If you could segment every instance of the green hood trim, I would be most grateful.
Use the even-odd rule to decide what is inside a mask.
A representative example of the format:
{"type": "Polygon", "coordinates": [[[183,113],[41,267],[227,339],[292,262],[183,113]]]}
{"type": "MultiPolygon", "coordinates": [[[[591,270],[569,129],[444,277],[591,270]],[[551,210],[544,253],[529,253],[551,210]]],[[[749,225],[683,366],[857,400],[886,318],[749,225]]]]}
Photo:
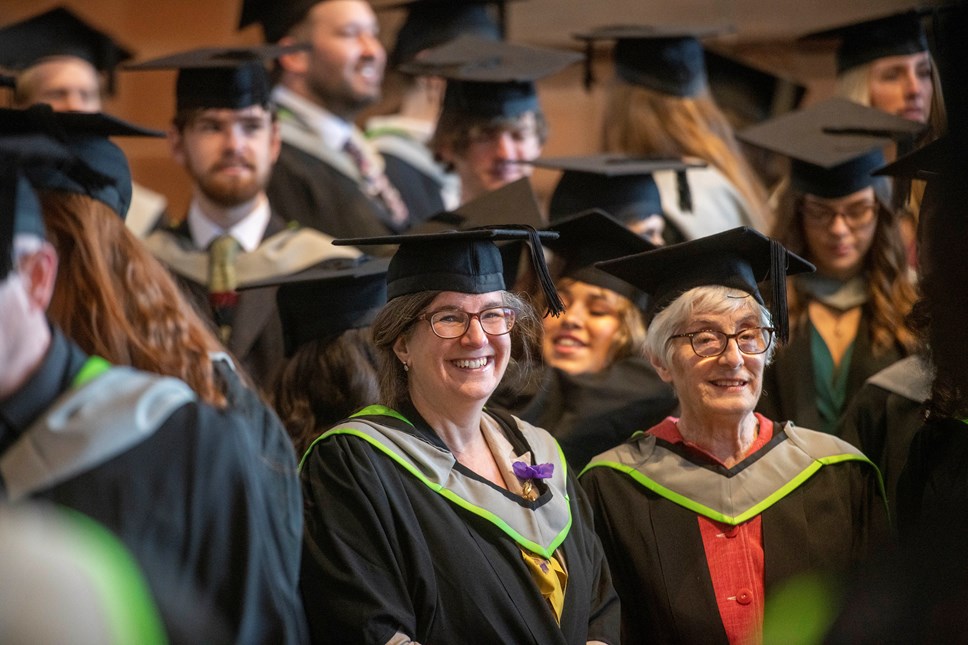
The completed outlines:
{"type": "Polygon", "coordinates": [[[81,542],[81,548],[92,557],[78,562],[85,570],[92,583],[97,589],[113,634],[112,643],[139,643],[143,645],[163,645],[168,642],[159,612],[139,566],[130,553],[110,531],[83,514],[65,508],[65,512],[72,520],[78,529],[74,538],[81,542]]]}
{"type": "Polygon", "coordinates": [[[786,434],[783,440],[759,453],[754,461],[746,465],[741,463],[726,476],[716,470],[704,467],[669,449],[652,435],[643,435],[598,457],[582,471],[582,475],[594,468],[610,468],[623,473],[654,493],[693,512],[715,521],[731,525],[741,524],[762,513],[800,487],[823,467],[853,461],[865,463],[875,470],[882,496],[884,492],[882,479],[874,464],[855,448],[833,436],[796,427],[789,423],[782,429],[786,434]]]}
{"type": "Polygon", "coordinates": [[[380,425],[371,417],[375,414],[400,420],[412,426],[402,415],[382,406],[370,406],[352,416],[357,417],[368,415],[371,419],[345,422],[321,435],[312,445],[336,436],[348,436],[363,440],[391,459],[417,480],[452,504],[493,524],[521,547],[549,559],[568,536],[573,521],[569,496],[567,492],[565,459],[559,445],[545,432],[515,418],[537,463],[550,462],[555,464],[555,472],[546,483],[551,498],[536,508],[521,505],[493,486],[468,476],[455,468],[456,460],[449,451],[430,444],[418,437],[390,426],[380,425]]]}
{"type": "Polygon", "coordinates": [[[73,387],[78,388],[110,369],[112,365],[105,359],[98,356],[90,356],[73,379],[73,387]]]}

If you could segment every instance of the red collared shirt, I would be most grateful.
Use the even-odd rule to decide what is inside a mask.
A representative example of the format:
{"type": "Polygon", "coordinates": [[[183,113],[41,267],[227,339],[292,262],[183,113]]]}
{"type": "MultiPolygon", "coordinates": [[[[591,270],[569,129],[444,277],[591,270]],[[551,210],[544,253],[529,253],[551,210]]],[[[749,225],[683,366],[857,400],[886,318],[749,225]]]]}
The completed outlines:
{"type": "MultiPolygon", "coordinates": [[[[730,643],[761,643],[764,605],[764,555],[761,517],[757,516],[742,524],[734,526],[717,522],[703,516],[697,517],[713,588],[722,621],[730,643]]],[[[716,464],[723,465],[720,461],[696,445],[684,440],[677,427],[677,419],[669,417],[648,432],[672,444],[683,444],[696,454],[716,464]]],[[[759,424],[759,433],[746,455],[754,454],[769,442],[773,435],[773,422],[756,413],[759,424]]]]}

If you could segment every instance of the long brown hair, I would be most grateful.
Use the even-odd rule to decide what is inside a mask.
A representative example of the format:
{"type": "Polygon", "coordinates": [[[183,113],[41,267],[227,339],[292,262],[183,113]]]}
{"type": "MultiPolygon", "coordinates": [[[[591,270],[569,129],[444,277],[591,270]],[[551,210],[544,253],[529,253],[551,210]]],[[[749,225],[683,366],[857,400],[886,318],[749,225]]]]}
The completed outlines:
{"type": "Polygon", "coordinates": [[[218,407],[226,406],[226,399],[217,384],[209,352],[224,350],[185,297],[169,273],[132,234],[118,215],[102,202],[81,195],[57,191],[48,191],[41,196],[47,233],[58,254],[59,266],[54,293],[48,312],[49,318],[87,353],[100,356],[111,362],[182,379],[205,401],[218,407]]]}
{"type": "Polygon", "coordinates": [[[754,220],[760,222],[760,227],[768,228],[774,218],[767,205],[767,192],[743,154],[728,120],[708,93],[693,97],[681,97],[669,95],[647,88],[615,80],[611,88],[605,109],[603,129],[603,144],[606,152],[622,152],[633,155],[686,156],[699,157],[720,171],[736,188],[744,199],[754,220]]]}
{"type": "MultiPolygon", "coordinates": [[[[897,216],[878,198],[875,230],[872,245],[863,261],[866,273],[869,299],[868,304],[871,314],[870,326],[871,343],[875,356],[882,353],[899,344],[908,353],[916,350],[919,341],[906,319],[917,297],[917,290],[907,268],[906,253],[897,223],[897,216]]],[[[811,255],[807,246],[800,212],[804,194],[788,187],[780,197],[777,213],[778,219],[772,235],[788,249],[810,260],[811,255]]],[[[788,293],[788,307],[791,339],[806,329],[808,296],[795,278],[790,278],[788,293]]]]}

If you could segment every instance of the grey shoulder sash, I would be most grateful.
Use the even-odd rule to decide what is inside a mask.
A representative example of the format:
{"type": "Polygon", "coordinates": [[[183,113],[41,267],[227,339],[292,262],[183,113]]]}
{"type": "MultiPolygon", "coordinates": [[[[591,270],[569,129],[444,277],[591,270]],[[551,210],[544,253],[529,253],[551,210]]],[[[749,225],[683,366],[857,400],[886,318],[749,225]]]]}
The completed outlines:
{"type": "MultiPolygon", "coordinates": [[[[302,271],[326,260],[337,258],[353,259],[359,257],[360,251],[352,247],[332,245],[332,237],[310,228],[287,228],[265,239],[255,251],[240,253],[236,259],[235,267],[239,287],[302,271]]],[[[208,284],[209,252],[194,249],[187,241],[165,231],[155,231],[143,241],[154,256],[170,267],[172,271],[201,285],[208,284]]]]}
{"type": "Polygon", "coordinates": [[[933,367],[917,355],[912,355],[898,361],[878,372],[869,378],[867,382],[877,386],[892,393],[897,394],[917,403],[925,402],[929,397],[934,374],[933,367]]]}
{"type": "Polygon", "coordinates": [[[773,440],[755,455],[730,469],[709,467],[689,459],[686,453],[650,434],[641,434],[637,438],[598,456],[584,469],[583,474],[594,468],[606,467],[625,473],[638,483],[664,498],[710,519],[732,525],[740,524],[758,515],[794,491],[823,467],[847,461],[865,462],[876,472],[876,468],[859,450],[835,436],[794,426],[790,421],[783,427],[777,426],[773,440]]]}
{"type": "MultiPolygon", "coordinates": [[[[411,433],[373,421],[372,407],[361,412],[368,414],[369,419],[351,418],[325,433],[317,441],[340,435],[352,436],[365,441],[394,461],[408,473],[447,501],[492,523],[523,548],[549,559],[567,537],[572,523],[571,507],[566,485],[566,465],[558,444],[548,433],[514,417],[515,421],[531,450],[535,463],[551,463],[555,465],[552,477],[545,481],[550,498],[545,501],[540,497],[533,503],[468,475],[456,468],[457,462],[450,451],[433,445],[411,433]]],[[[381,408],[389,423],[400,420],[410,425],[406,419],[389,409],[381,408]]]]}
{"type": "Polygon", "coordinates": [[[126,367],[113,367],[75,389],[69,390],[28,429],[0,458],[0,471],[9,501],[19,500],[90,470],[122,453],[152,436],[176,409],[196,399],[194,392],[182,381],[150,374],[126,367]]]}

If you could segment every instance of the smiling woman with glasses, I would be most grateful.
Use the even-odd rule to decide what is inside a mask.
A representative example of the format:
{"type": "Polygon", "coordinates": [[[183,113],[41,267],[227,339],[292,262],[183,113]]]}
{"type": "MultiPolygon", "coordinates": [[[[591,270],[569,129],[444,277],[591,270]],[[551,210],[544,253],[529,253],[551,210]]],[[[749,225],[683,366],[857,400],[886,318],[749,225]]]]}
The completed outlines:
{"type": "Polygon", "coordinates": [[[846,573],[865,558],[887,532],[887,516],[876,469],[857,449],[838,439],[754,412],[762,391],[764,369],[771,359],[776,339],[786,336],[786,274],[803,274],[814,267],[754,230],[743,228],[598,264],[601,269],[642,289],[650,298],[646,352],[659,376],[674,387],[681,411],[593,459],[581,475],[621,602],[623,643],[714,643],[761,642],[765,599],[788,578],[807,572],[846,573]],[[769,310],[757,284],[770,281],[769,310]]]}
{"type": "MultiPolygon", "coordinates": [[[[301,580],[312,632],[320,642],[427,643],[618,643],[618,604],[584,497],[554,438],[544,430],[487,404],[513,360],[523,369],[540,350],[540,320],[529,303],[505,288],[501,254],[494,241],[528,241],[551,314],[562,310],[541,253],[539,235],[534,229],[473,229],[465,231],[345,241],[354,245],[399,243],[387,274],[387,303],[372,323],[373,344],[380,359],[380,400],[338,423],[310,446],[301,465],[306,515],[306,547],[301,580]]],[[[499,200],[503,212],[512,211],[499,191],[477,202],[483,208],[499,200]]]]}
{"type": "Polygon", "coordinates": [[[837,98],[744,132],[747,140],[792,158],[788,185],[779,197],[776,227],[771,235],[818,267],[816,273],[790,278],[791,343],[779,351],[775,362],[766,370],[760,411],[775,418],[791,418],[810,427],[832,433],[838,432],[838,422],[867,378],[916,349],[915,335],[905,319],[916,297],[896,213],[889,208],[891,188],[884,177],[873,177],[870,173],[884,163],[882,148],[891,142],[882,133],[894,131],[899,138],[918,131],[921,125],[837,98]],[[877,136],[864,137],[831,135],[831,127],[849,132],[876,131],[877,136]]]}

